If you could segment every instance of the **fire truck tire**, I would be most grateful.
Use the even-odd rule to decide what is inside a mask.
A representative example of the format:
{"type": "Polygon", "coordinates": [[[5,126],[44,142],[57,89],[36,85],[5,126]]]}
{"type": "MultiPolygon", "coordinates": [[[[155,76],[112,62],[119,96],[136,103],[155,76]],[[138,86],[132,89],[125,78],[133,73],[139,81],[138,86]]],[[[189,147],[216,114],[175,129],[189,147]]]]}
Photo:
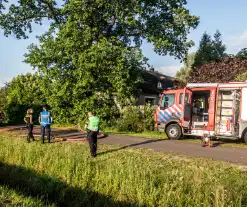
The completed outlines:
{"type": "Polygon", "coordinates": [[[247,130],[245,130],[245,133],[243,137],[243,141],[246,143],[247,143],[247,130]]]}
{"type": "Polygon", "coordinates": [[[182,132],[180,126],[177,124],[173,124],[169,125],[166,129],[166,133],[169,139],[173,140],[177,140],[181,138],[181,136],[182,132]]]}

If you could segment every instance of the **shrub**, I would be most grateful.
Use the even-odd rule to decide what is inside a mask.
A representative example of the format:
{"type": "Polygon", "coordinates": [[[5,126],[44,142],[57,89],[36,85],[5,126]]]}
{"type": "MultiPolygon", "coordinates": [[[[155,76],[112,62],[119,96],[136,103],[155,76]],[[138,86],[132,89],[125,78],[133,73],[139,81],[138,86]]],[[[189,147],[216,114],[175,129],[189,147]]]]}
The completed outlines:
{"type": "Polygon", "coordinates": [[[136,106],[130,105],[131,106],[127,106],[122,110],[120,118],[118,119],[116,123],[116,127],[118,131],[126,131],[141,132],[146,131],[153,130],[154,126],[154,119],[153,117],[154,113],[154,109],[152,106],[148,105],[142,108],[140,106],[136,106]]]}
{"type": "Polygon", "coordinates": [[[245,72],[239,75],[235,78],[235,81],[243,82],[247,80],[247,71],[245,71],[245,72]]]}
{"type": "Polygon", "coordinates": [[[150,105],[146,105],[144,108],[144,110],[142,114],[142,122],[143,130],[146,131],[151,131],[149,130],[153,131],[154,129],[154,117],[155,107],[154,107],[150,105]]]}
{"type": "Polygon", "coordinates": [[[17,124],[24,123],[24,120],[23,120],[26,114],[26,112],[28,108],[32,108],[34,112],[33,117],[33,121],[36,125],[38,122],[38,120],[39,114],[41,110],[41,106],[39,105],[24,105],[13,103],[9,103],[11,104],[6,104],[4,107],[4,118],[6,122],[10,124],[14,124],[19,123],[17,124]]]}

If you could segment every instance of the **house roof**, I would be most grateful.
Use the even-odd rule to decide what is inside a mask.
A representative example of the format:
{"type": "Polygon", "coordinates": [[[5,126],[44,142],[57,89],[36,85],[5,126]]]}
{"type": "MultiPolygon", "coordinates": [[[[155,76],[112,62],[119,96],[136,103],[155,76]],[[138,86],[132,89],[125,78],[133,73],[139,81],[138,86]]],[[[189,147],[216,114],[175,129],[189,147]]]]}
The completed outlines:
{"type": "Polygon", "coordinates": [[[175,87],[173,86],[181,87],[183,81],[180,80],[176,78],[165,75],[155,71],[147,70],[142,70],[141,73],[141,77],[142,77],[144,82],[143,83],[140,87],[141,91],[145,93],[153,93],[158,94],[162,92],[166,89],[170,87],[175,87]],[[158,88],[158,83],[160,82],[162,87],[160,88],[158,88]]]}

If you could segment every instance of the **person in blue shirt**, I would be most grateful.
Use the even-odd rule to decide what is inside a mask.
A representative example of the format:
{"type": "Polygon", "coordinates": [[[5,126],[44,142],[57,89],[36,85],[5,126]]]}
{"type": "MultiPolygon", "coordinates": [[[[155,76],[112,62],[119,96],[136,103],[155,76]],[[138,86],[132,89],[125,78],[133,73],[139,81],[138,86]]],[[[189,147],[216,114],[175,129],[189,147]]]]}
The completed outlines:
{"type": "Polygon", "coordinates": [[[39,122],[41,126],[41,135],[43,145],[44,143],[44,142],[45,130],[47,133],[48,142],[50,143],[50,134],[51,130],[50,126],[52,122],[52,117],[51,113],[47,110],[47,106],[45,105],[43,106],[43,110],[40,114],[39,118],[39,122]]]}

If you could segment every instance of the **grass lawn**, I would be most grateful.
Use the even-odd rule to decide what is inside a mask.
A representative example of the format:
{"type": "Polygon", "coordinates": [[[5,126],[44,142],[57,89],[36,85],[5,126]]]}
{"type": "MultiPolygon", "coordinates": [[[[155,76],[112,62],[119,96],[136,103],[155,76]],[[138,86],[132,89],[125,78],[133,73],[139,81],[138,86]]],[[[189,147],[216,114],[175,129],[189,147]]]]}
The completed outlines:
{"type": "Polygon", "coordinates": [[[146,138],[163,139],[167,139],[167,135],[164,133],[153,131],[148,131],[139,133],[131,132],[120,132],[114,129],[108,128],[107,127],[104,131],[104,133],[109,134],[118,134],[130,136],[142,137],[146,138]]]}
{"type": "Polygon", "coordinates": [[[96,206],[136,206],[140,207],[149,206],[157,207],[170,206],[239,206],[247,204],[247,174],[239,167],[226,163],[217,161],[179,156],[145,150],[128,148],[120,150],[118,146],[99,145],[99,156],[94,159],[88,159],[88,147],[87,143],[72,143],[60,142],[42,145],[39,141],[28,144],[25,142],[25,138],[13,138],[7,133],[0,132],[0,206],[96,206]]]}

